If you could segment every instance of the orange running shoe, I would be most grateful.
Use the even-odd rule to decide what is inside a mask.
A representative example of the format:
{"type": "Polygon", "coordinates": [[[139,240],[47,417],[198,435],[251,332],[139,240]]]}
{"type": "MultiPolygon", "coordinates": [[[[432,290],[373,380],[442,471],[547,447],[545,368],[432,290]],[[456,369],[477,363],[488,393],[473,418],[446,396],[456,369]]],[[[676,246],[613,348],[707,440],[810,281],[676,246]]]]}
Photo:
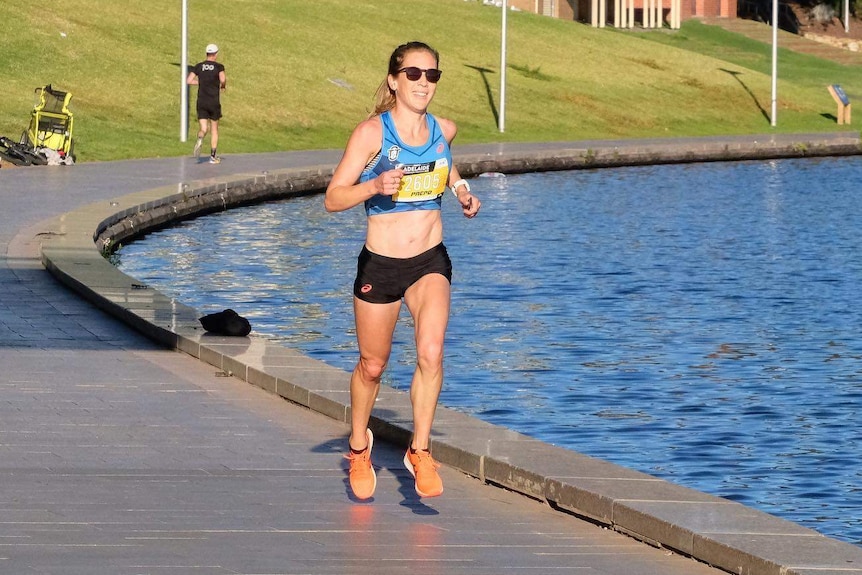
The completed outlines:
{"type": "Polygon", "coordinates": [[[428,450],[416,450],[408,449],[404,457],[403,461],[406,468],[415,477],[415,490],[420,497],[433,497],[441,495],[443,491],[442,481],[436,469],[441,465],[435,461],[428,450]]]}
{"type": "Polygon", "coordinates": [[[349,475],[349,480],[351,488],[356,498],[362,500],[368,499],[372,497],[375,491],[377,481],[376,474],[371,463],[371,454],[373,443],[373,435],[370,429],[366,429],[366,433],[368,445],[366,449],[360,453],[356,453],[351,450],[344,458],[350,460],[349,475]]]}

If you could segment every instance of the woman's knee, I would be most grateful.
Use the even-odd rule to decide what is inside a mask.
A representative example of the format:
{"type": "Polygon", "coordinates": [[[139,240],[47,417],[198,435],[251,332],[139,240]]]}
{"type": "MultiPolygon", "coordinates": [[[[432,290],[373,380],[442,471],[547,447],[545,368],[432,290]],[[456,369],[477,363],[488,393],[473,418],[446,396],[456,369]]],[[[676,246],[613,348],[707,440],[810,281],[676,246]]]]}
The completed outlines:
{"type": "Polygon", "coordinates": [[[360,358],[357,369],[360,373],[362,380],[367,381],[378,382],[385,370],[387,362],[372,358],[360,358]]]}
{"type": "Polygon", "coordinates": [[[443,341],[434,341],[422,342],[417,345],[417,360],[421,368],[425,370],[438,369],[442,369],[443,359],[443,341]]]}

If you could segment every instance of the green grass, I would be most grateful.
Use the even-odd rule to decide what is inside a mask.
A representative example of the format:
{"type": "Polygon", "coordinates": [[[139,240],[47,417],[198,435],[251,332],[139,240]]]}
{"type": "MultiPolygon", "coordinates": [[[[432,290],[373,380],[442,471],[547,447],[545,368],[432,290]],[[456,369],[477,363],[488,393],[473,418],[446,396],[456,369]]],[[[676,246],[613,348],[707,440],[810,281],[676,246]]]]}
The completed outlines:
{"type": "MultiPolygon", "coordinates": [[[[477,1],[453,0],[232,0],[228,2],[189,1],[189,64],[200,60],[206,43],[218,42],[228,78],[219,150],[223,154],[342,147],[354,125],[366,116],[393,47],[418,38],[439,49],[444,74],[431,112],[453,119],[459,126],[458,143],[718,135],[772,132],[826,132],[846,128],[834,122],[835,105],[824,86],[840,83],[853,99],[862,82],[862,70],[782,50],[779,57],[778,126],[772,129],[768,115],[771,105],[771,47],[691,20],[680,31],[632,32],[601,29],[521,12],[509,14],[505,132],[499,134],[497,115],[500,98],[500,12],[477,1]]],[[[34,88],[48,83],[73,93],[76,151],[79,162],[189,154],[190,143],[179,143],[181,1],[175,0],[126,1],[72,0],[60,4],[0,2],[0,133],[16,140],[28,124],[34,88]]],[[[190,111],[190,141],[197,124],[190,111]]]]}

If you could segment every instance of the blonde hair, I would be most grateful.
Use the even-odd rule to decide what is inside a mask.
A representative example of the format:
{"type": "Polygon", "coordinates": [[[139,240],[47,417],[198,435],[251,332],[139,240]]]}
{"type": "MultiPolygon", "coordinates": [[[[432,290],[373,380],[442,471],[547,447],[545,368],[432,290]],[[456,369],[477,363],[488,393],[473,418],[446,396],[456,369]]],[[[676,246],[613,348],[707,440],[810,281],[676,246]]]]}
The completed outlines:
{"type": "Polygon", "coordinates": [[[395,104],[395,91],[390,88],[389,83],[389,76],[396,76],[401,68],[405,57],[409,52],[418,51],[426,51],[434,56],[439,67],[439,53],[434,49],[423,42],[413,41],[401,45],[396,48],[390,56],[387,76],[380,85],[375,94],[375,101],[374,110],[368,117],[372,117],[394,108],[395,104]]]}

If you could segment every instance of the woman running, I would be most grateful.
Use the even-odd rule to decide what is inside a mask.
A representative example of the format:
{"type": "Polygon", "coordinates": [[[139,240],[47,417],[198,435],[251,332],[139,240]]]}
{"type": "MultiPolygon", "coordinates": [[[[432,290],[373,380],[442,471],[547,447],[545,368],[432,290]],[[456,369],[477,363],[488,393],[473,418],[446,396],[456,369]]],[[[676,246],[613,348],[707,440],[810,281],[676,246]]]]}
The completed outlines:
{"type": "Polygon", "coordinates": [[[403,462],[415,479],[415,490],[422,497],[435,497],[444,491],[430,448],[431,429],[443,379],[443,348],[450,307],[451,263],[443,242],[441,203],[447,185],[455,193],[466,217],[476,217],[481,205],[453,164],[449,146],[458,131],[454,122],[427,113],[441,76],[438,53],[425,43],[411,42],[397,47],[390,57],[388,73],[377,93],[374,113],[355,128],[325,194],[325,209],[336,213],[364,204],[367,215],[366,241],[359,255],[354,288],[354,307],[359,356],[350,384],[352,422],[349,440],[350,485],[356,499],[372,498],[376,487],[376,475],[370,459],[374,439],[368,424],[390,354],[393,335],[403,299],[414,321],[417,362],[410,389],[413,412],[413,435],[403,462]]]}

